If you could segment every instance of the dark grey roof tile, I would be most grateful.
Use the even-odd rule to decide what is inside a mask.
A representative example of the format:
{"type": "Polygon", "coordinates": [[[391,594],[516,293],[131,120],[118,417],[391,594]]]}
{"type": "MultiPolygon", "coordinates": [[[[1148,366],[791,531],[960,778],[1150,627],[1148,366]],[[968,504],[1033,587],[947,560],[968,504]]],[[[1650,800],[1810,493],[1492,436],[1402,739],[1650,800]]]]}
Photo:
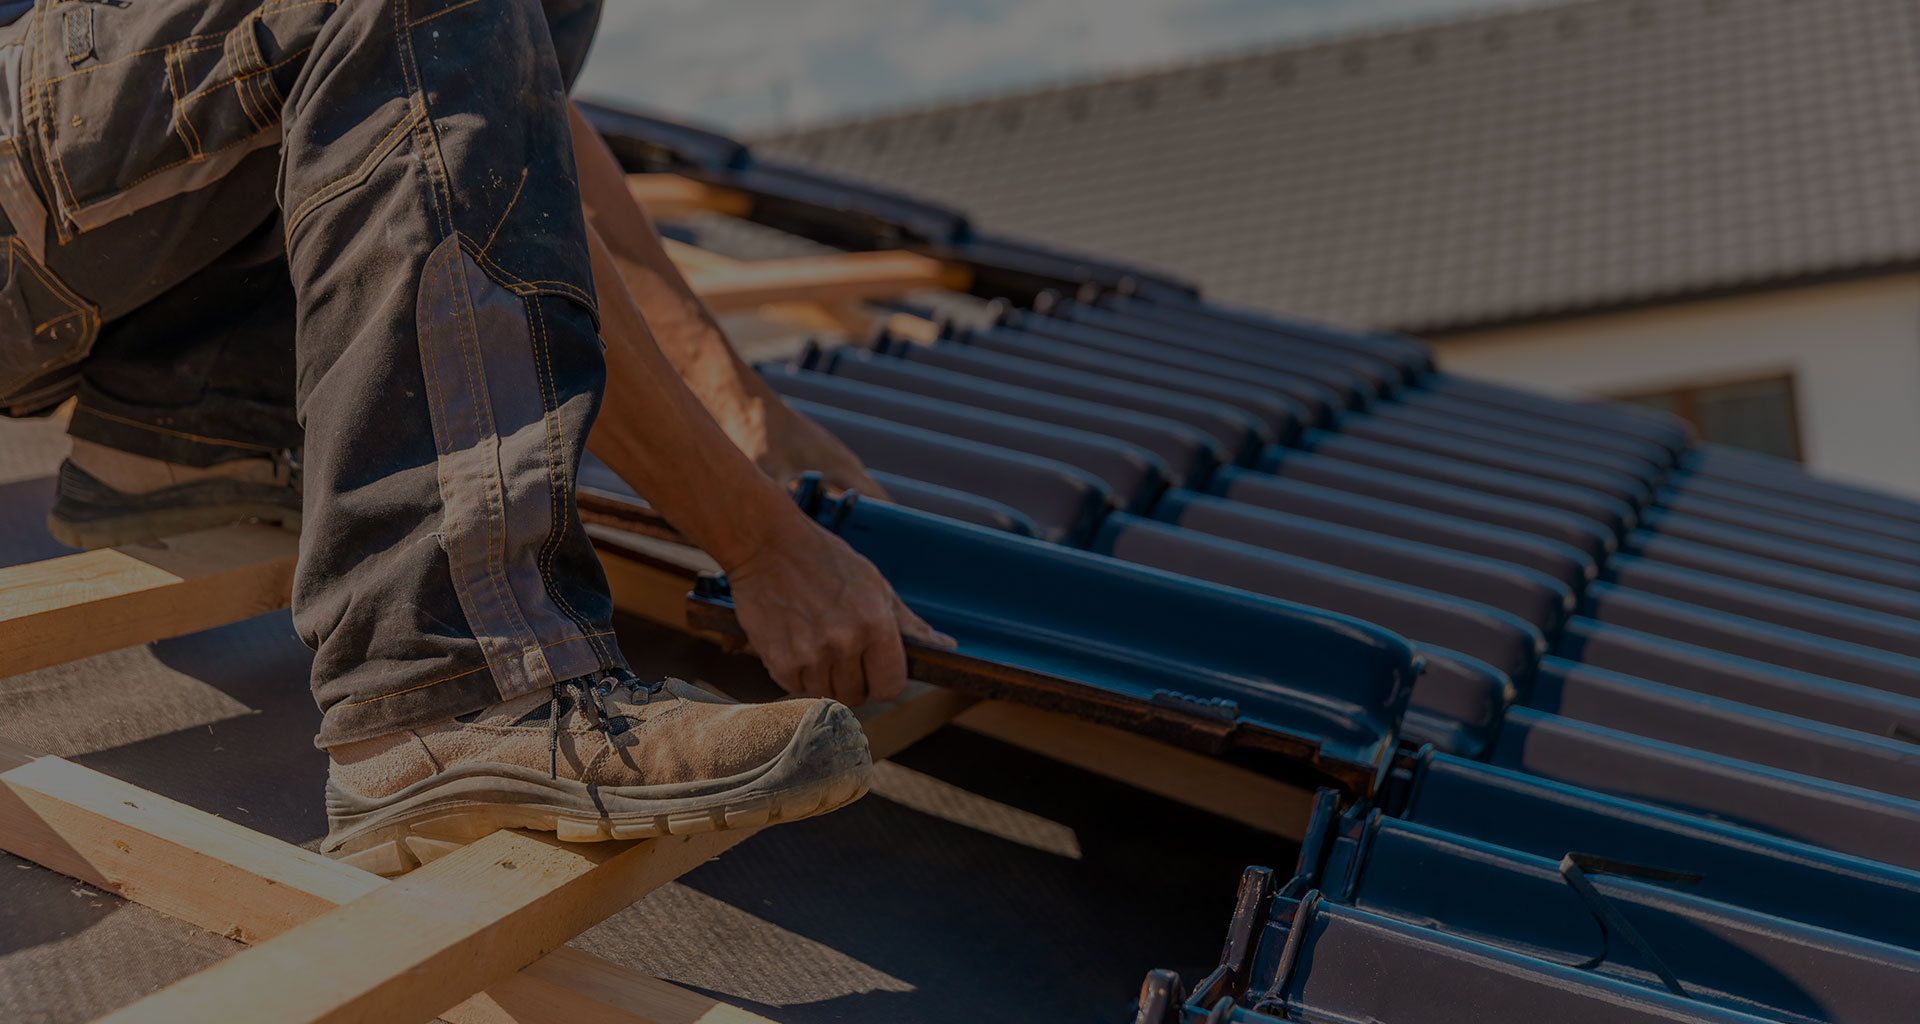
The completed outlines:
{"type": "Polygon", "coordinates": [[[1477,324],[1920,261],[1920,10],[1906,0],[1730,0],[1717,4],[1592,0],[1368,37],[1337,40],[1091,83],[782,133],[760,141],[767,150],[911,188],[965,206],[981,224],[1158,265],[1199,280],[1217,297],[1345,321],[1416,329],[1477,324]]]}

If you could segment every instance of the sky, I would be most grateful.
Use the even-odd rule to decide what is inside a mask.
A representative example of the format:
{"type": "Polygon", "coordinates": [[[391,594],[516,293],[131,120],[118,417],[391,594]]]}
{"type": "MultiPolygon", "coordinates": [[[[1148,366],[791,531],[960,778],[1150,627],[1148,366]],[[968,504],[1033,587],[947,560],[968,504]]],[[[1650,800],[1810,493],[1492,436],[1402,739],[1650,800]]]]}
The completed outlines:
{"type": "Polygon", "coordinates": [[[739,131],[831,119],[1077,79],[1283,43],[1507,9],[1549,0],[606,0],[605,13],[577,93],[739,131]]]}

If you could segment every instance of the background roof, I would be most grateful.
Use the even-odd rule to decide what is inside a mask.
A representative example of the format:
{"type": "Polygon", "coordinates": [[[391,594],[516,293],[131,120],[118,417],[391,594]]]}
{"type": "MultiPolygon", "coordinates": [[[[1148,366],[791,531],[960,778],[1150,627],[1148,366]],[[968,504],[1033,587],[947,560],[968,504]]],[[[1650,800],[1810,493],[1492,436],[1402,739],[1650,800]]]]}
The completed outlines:
{"type": "Polygon", "coordinates": [[[1920,10],[1904,0],[1593,0],[1381,35],[1354,37],[1089,83],[787,131],[758,140],[759,149],[917,191],[966,207],[979,224],[1165,267],[1201,281],[1210,296],[1351,323],[1430,331],[1558,315],[1920,263],[1920,10]]]}

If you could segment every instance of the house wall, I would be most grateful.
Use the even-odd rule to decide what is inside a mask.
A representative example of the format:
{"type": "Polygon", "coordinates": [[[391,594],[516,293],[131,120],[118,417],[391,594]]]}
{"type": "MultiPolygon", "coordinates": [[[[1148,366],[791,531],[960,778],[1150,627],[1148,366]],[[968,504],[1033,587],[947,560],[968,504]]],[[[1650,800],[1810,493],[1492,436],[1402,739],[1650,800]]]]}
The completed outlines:
{"type": "Polygon", "coordinates": [[[1440,364],[1450,371],[1544,390],[1594,395],[1622,395],[1725,382],[1789,372],[1794,376],[1802,447],[1807,465],[1826,476],[1920,496],[1920,274],[1906,273],[1448,336],[1435,341],[1440,364]]]}

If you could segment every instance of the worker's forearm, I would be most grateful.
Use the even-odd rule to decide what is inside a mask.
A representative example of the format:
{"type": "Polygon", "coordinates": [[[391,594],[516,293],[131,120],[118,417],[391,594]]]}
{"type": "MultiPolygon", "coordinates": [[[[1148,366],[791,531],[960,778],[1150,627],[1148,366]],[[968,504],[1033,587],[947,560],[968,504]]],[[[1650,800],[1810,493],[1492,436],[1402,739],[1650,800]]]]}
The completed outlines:
{"type": "Polygon", "coordinates": [[[598,230],[614,267],[640,309],[658,347],[714,419],[751,458],[762,458],[768,434],[766,420],[785,411],[758,376],[739,358],[665,250],[647,217],[628,191],[625,174],[603,140],[587,124],[577,108],[569,108],[582,197],[589,224],[598,230]]]}
{"type": "Polygon", "coordinates": [[[695,543],[730,570],[744,562],[801,514],[781,488],[754,466],[708,414],[654,342],[601,237],[590,227],[588,231],[606,355],[608,406],[588,439],[590,449],[695,543]]]}

